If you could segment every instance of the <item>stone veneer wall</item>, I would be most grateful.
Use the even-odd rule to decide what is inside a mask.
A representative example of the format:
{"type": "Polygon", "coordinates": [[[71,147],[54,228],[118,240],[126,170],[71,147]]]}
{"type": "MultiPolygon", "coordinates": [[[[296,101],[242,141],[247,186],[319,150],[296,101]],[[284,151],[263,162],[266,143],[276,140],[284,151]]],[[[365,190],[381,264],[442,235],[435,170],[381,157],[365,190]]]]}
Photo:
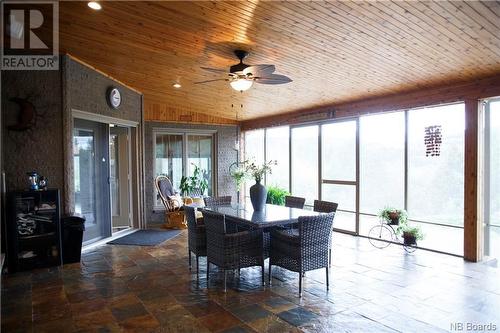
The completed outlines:
{"type": "Polygon", "coordinates": [[[62,114],[62,83],[60,71],[2,71],[2,125],[4,168],[6,175],[7,191],[28,189],[28,182],[26,173],[30,171],[36,171],[48,178],[49,187],[62,189],[64,181],[63,172],[63,137],[62,114]],[[27,98],[36,108],[36,122],[30,130],[18,132],[6,128],[16,123],[19,116],[19,106],[8,99],[13,97],[27,98]]]}
{"type": "Polygon", "coordinates": [[[229,174],[229,166],[233,163],[237,161],[238,155],[236,150],[234,150],[234,143],[237,137],[236,131],[238,127],[234,126],[210,125],[182,124],[158,122],[145,122],[145,185],[146,207],[146,222],[153,223],[163,222],[164,216],[164,211],[157,212],[153,211],[154,207],[154,195],[156,195],[154,184],[155,175],[153,173],[154,169],[153,140],[153,129],[158,128],[215,130],[216,132],[216,158],[217,177],[216,181],[217,187],[217,191],[216,196],[231,195],[235,202],[237,192],[235,184],[229,174]]]}
{"type": "MultiPolygon", "coordinates": [[[[63,63],[64,74],[63,79],[65,89],[63,91],[63,109],[65,110],[63,119],[65,144],[64,148],[65,162],[65,192],[69,194],[63,198],[67,212],[72,212],[74,209],[73,158],[72,153],[73,119],[71,114],[72,110],[76,110],[135,122],[139,123],[138,130],[139,134],[138,136],[139,142],[142,142],[142,126],[143,122],[142,101],[142,94],[137,92],[77,61],[68,56],[63,56],[63,63]],[[113,109],[108,105],[106,94],[109,87],[117,87],[120,91],[122,99],[122,103],[118,109],[113,109]]],[[[138,149],[138,154],[141,155],[142,151],[142,144],[138,149]]]]}
{"type": "MultiPolygon", "coordinates": [[[[142,95],[124,86],[110,78],[66,56],[62,56],[61,69],[57,71],[2,71],[2,128],[3,167],[5,171],[7,190],[27,189],[28,185],[26,173],[34,170],[47,177],[50,187],[62,189],[61,201],[64,212],[71,212],[73,208],[73,173],[72,138],[73,122],[71,109],[139,122],[139,142],[142,142],[142,95]],[[26,98],[33,103],[37,111],[36,124],[28,131],[18,132],[6,129],[8,126],[16,123],[19,108],[17,104],[8,100],[13,97],[26,98]],[[122,105],[116,110],[109,107],[106,101],[106,91],[110,86],[118,87],[122,94],[122,105]]],[[[140,153],[142,157],[142,144],[139,143],[140,153]]]]}

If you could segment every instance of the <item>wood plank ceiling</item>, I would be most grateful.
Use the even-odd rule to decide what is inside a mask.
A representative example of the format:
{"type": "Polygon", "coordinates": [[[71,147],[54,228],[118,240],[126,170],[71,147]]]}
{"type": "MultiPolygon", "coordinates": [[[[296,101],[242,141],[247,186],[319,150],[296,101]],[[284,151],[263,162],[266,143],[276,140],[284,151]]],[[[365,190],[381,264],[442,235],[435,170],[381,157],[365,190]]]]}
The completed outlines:
{"type": "Polygon", "coordinates": [[[84,2],[61,2],[60,7],[60,34],[61,50],[69,53],[144,93],[145,108],[152,120],[155,112],[162,112],[167,121],[172,113],[179,116],[196,113],[235,120],[238,108],[238,120],[245,120],[400,92],[454,82],[466,81],[500,73],[500,2],[459,1],[414,2],[389,1],[369,2],[279,2],[255,1],[238,2],[102,2],[102,11],[92,11],[84,2]],[[234,92],[226,81],[194,86],[193,82],[219,77],[203,70],[199,66],[225,69],[238,62],[231,52],[238,47],[252,52],[246,64],[270,63],[276,65],[277,73],[289,76],[295,81],[284,86],[255,85],[245,93],[234,92]],[[173,89],[172,84],[178,81],[182,84],[182,89],[173,89]]]}

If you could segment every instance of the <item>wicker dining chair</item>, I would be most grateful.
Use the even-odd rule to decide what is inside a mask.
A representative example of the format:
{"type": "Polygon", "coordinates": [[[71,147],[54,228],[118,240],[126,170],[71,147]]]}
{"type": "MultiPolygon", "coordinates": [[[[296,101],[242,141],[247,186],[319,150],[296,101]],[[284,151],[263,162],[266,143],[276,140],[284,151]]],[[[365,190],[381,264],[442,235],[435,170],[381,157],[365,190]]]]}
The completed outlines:
{"type": "Polygon", "coordinates": [[[205,224],[197,224],[196,208],[189,206],[184,206],[188,229],[188,242],[189,264],[190,270],[192,266],[192,262],[191,258],[193,253],[196,258],[196,270],[197,278],[199,278],[199,256],[207,256],[207,250],[206,229],[205,224]]]}
{"type": "Polygon", "coordinates": [[[276,229],[271,231],[270,257],[269,264],[269,284],[271,284],[272,273],[271,268],[273,264],[289,270],[299,273],[299,297],[302,297],[302,278],[304,272],[321,268],[326,268],[326,279],[327,291],[329,287],[329,241],[332,228],[334,213],[328,213],[315,216],[303,216],[299,217],[299,228],[291,231],[289,230],[276,229]]]}
{"type": "MultiPolygon", "coordinates": [[[[337,207],[338,207],[338,203],[330,202],[328,201],[314,200],[314,203],[313,210],[317,212],[324,213],[336,213],[337,207]]],[[[329,247],[329,267],[331,267],[332,253],[331,255],[332,249],[331,238],[330,236],[329,247]]],[[[334,234],[332,232],[330,235],[334,234]]]]}
{"type": "Polygon", "coordinates": [[[203,213],[206,228],[207,242],[207,284],[208,286],[210,262],[224,271],[224,292],[226,292],[227,274],[227,270],[233,270],[248,267],[257,266],[261,266],[262,270],[262,282],[264,285],[264,263],[262,238],[262,230],[250,230],[232,233],[227,232],[225,215],[205,210],[203,213]]]}
{"type": "Polygon", "coordinates": [[[335,213],[337,209],[338,205],[338,203],[330,202],[331,201],[314,200],[314,204],[313,209],[315,212],[326,213],[335,213]]]}
{"type": "Polygon", "coordinates": [[[286,196],[285,199],[285,205],[286,207],[303,209],[305,204],[305,198],[293,196],[286,196]]]}
{"type": "Polygon", "coordinates": [[[230,196],[219,196],[217,197],[206,197],[204,198],[205,206],[209,207],[213,206],[224,205],[230,205],[232,201],[232,197],[230,196]]]}

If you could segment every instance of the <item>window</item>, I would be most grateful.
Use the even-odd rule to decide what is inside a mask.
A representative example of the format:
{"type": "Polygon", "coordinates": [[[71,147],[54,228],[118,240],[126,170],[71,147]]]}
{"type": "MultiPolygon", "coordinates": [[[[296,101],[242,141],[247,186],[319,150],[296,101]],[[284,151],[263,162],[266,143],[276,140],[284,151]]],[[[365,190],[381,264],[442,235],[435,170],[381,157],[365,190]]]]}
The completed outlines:
{"type": "Polygon", "coordinates": [[[356,190],[357,186],[356,175],[356,170],[357,166],[356,159],[356,154],[357,120],[351,120],[349,121],[343,121],[322,125],[321,130],[321,148],[322,173],[321,198],[324,200],[338,203],[338,213],[335,218],[334,223],[334,228],[352,232],[356,232],[356,190]]]}
{"type": "Polygon", "coordinates": [[[488,122],[489,128],[489,147],[486,148],[489,150],[489,195],[490,199],[489,206],[489,220],[490,224],[495,226],[500,227],[500,200],[497,199],[500,198],[500,173],[498,172],[500,169],[500,100],[495,101],[490,103],[489,110],[489,118],[488,122]]]}
{"type": "Polygon", "coordinates": [[[291,133],[292,157],[292,162],[291,169],[292,175],[291,194],[295,196],[306,197],[306,204],[312,205],[313,201],[318,198],[318,139],[319,131],[318,126],[293,127],[291,133]]]}
{"type": "Polygon", "coordinates": [[[500,200],[498,199],[500,196],[500,165],[500,99],[495,99],[486,103],[485,108],[485,152],[484,156],[485,160],[484,167],[484,195],[485,223],[484,234],[484,254],[493,258],[500,258],[500,200]]]}
{"type": "MultiPolygon", "coordinates": [[[[405,154],[405,112],[392,113],[360,117],[360,213],[376,215],[382,209],[387,206],[389,207],[404,208],[405,154]]],[[[367,236],[369,229],[379,220],[360,218],[360,233],[367,236]]]]}
{"type": "MultiPolygon", "coordinates": [[[[155,177],[159,175],[166,175],[171,181],[175,189],[179,189],[181,179],[183,175],[183,134],[162,134],[158,133],[155,137],[155,177]]],[[[162,202],[158,199],[156,199],[156,205],[160,206],[162,202]]]]}
{"type": "Polygon", "coordinates": [[[327,180],[356,181],[356,121],[346,121],[327,124],[322,126],[322,179],[327,180]]]}
{"type": "Polygon", "coordinates": [[[245,133],[245,159],[260,165],[264,163],[265,158],[264,153],[264,130],[256,130],[254,131],[250,131],[245,133]]]}
{"type": "MultiPolygon", "coordinates": [[[[245,160],[255,163],[257,165],[261,165],[264,163],[265,159],[264,138],[265,140],[265,130],[259,130],[249,131],[245,133],[245,160]]],[[[252,179],[248,179],[245,184],[245,196],[249,198],[250,194],[250,187],[256,182],[252,179]]],[[[262,181],[265,186],[265,177],[262,181]]]]}
{"type": "MultiPolygon", "coordinates": [[[[158,130],[154,132],[155,154],[154,172],[155,176],[162,175],[166,175],[172,182],[174,189],[179,191],[180,184],[182,177],[191,175],[194,169],[193,164],[198,166],[207,172],[208,188],[208,195],[212,195],[213,189],[213,133],[193,133],[180,131],[176,132],[166,130],[158,130]]],[[[154,200],[156,209],[163,208],[161,201],[157,198],[155,189],[154,200]]]]}
{"type": "Polygon", "coordinates": [[[266,161],[273,160],[277,160],[277,165],[273,166],[272,170],[272,174],[267,175],[266,180],[266,184],[270,186],[277,186],[286,190],[289,191],[289,127],[278,127],[274,128],[270,128],[266,130],[266,161]]]}
{"type": "Polygon", "coordinates": [[[464,187],[464,141],[465,121],[464,104],[456,104],[408,111],[408,213],[412,219],[429,222],[459,226],[463,226],[464,197],[463,193],[464,187]],[[429,130],[438,129],[431,134],[429,130]],[[429,146],[433,149],[429,152],[429,146]]]}
{"type": "Polygon", "coordinates": [[[212,156],[212,135],[188,135],[188,166],[187,164],[188,171],[188,175],[192,177],[194,170],[194,166],[198,166],[201,170],[205,170],[206,172],[205,176],[208,182],[209,186],[208,191],[208,195],[211,195],[212,191],[212,156]]]}

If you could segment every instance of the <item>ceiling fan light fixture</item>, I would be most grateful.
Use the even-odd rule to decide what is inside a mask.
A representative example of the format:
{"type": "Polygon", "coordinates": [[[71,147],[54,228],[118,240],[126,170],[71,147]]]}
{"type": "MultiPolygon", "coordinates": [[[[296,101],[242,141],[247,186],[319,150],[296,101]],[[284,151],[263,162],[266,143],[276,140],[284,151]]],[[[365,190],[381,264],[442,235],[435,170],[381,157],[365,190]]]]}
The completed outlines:
{"type": "Polygon", "coordinates": [[[239,91],[245,91],[249,89],[250,89],[253,84],[253,80],[249,80],[241,78],[229,82],[231,86],[234,90],[239,91]]]}

